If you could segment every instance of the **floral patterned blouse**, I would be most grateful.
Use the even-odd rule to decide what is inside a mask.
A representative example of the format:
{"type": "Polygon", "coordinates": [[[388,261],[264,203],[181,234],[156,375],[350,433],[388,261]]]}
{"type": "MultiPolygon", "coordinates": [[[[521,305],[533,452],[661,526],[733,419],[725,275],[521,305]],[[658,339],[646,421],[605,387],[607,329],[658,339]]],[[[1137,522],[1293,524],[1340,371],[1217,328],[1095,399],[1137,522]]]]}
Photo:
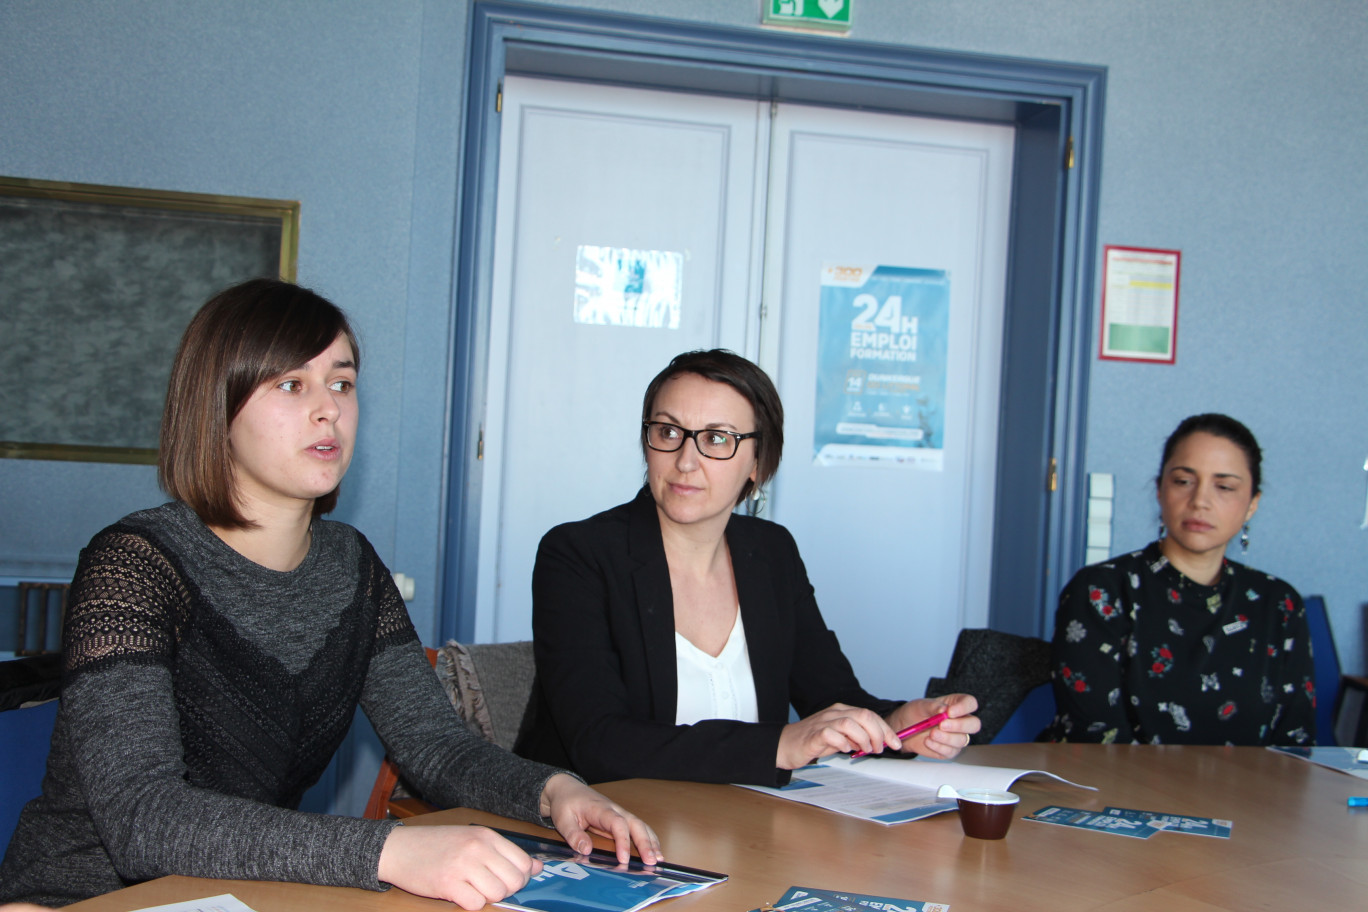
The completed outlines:
{"type": "Polygon", "coordinates": [[[1307,745],[1315,742],[1315,698],[1310,637],[1304,606],[1298,592],[1281,580],[1227,559],[1215,586],[1198,585],[1171,565],[1155,541],[1142,550],[1081,569],[1061,593],[1052,646],[1056,716],[1046,735],[1054,741],[1272,745],[1307,745]]]}

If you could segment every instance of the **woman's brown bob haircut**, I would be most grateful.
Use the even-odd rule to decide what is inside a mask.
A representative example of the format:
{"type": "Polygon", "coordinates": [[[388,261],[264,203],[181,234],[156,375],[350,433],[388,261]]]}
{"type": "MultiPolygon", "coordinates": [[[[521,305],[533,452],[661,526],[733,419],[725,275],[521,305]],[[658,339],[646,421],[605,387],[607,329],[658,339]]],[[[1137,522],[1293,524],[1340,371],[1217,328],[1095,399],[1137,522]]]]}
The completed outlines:
{"type": "MultiPolygon", "coordinates": [[[[682,374],[694,374],[714,382],[724,383],[737,391],[752,407],[759,436],[752,441],[756,447],[757,470],[755,482],[747,480],[738,497],[737,504],[742,503],[757,486],[762,486],[777,472],[783,449],[783,408],[777,391],[767,374],[756,364],[728,350],[689,351],[678,355],[648,384],[643,401],[642,422],[652,420],[655,400],[663,386],[670,380],[682,374]]],[[[644,426],[641,441],[644,455],[647,449],[644,426]]]]}
{"type": "MultiPolygon", "coordinates": [[[[160,431],[158,482],[165,492],[190,506],[207,525],[225,528],[248,528],[254,524],[242,515],[234,495],[233,465],[229,447],[229,428],[249,397],[264,383],[315,358],[341,336],[346,336],[358,371],[361,355],[354,332],[340,309],[313,291],[278,279],[258,278],[227,288],[210,299],[192,319],[183,336],[171,372],[160,431]]],[[[336,507],[338,489],[315,500],[313,516],[325,515],[336,507]]]]}

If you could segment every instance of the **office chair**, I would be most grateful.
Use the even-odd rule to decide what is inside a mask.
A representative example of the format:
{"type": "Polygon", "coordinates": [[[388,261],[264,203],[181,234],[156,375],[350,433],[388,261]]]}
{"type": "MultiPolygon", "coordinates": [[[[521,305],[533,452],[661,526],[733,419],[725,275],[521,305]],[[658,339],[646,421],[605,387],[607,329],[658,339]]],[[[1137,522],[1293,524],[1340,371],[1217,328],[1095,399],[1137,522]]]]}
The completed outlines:
{"type": "Polygon", "coordinates": [[[1331,747],[1337,743],[1335,735],[1335,711],[1338,705],[1341,682],[1340,664],[1323,596],[1312,595],[1306,597],[1304,601],[1313,652],[1313,665],[1316,696],[1316,723],[1317,733],[1316,744],[1331,747]]]}
{"type": "Polygon", "coordinates": [[[1052,682],[1048,681],[1031,689],[993,739],[991,743],[1020,743],[1040,740],[1039,736],[1052,722],[1056,712],[1052,682]]]}
{"type": "Polygon", "coordinates": [[[36,657],[0,662],[0,757],[4,757],[0,779],[0,857],[4,853],[23,806],[39,795],[59,703],[56,698],[60,688],[60,658],[56,653],[36,657]]]}
{"type": "MultiPolygon", "coordinates": [[[[510,751],[528,715],[535,670],[531,640],[510,643],[465,645],[451,641],[439,650],[427,649],[428,658],[459,716],[479,735],[510,751]]],[[[377,777],[364,815],[367,819],[406,818],[438,809],[408,792],[399,778],[397,766],[386,756],[377,777]]]]}
{"type": "Polygon", "coordinates": [[[1010,739],[1029,742],[1048,724],[1053,714],[1053,696],[1047,692],[1050,679],[1050,644],[1045,640],[984,629],[964,629],[958,636],[946,676],[929,680],[924,696],[933,697],[960,692],[973,694],[980,704],[977,714],[982,724],[980,731],[970,737],[970,744],[993,743],[1006,728],[1010,739]],[[1033,733],[1024,731],[1041,716],[1043,698],[1050,711],[1033,733]],[[1032,702],[1019,719],[1013,716],[1029,697],[1032,702]],[[1046,684],[1045,699],[1036,693],[1046,684]],[[1016,723],[1008,730],[1008,722],[1016,723]]]}

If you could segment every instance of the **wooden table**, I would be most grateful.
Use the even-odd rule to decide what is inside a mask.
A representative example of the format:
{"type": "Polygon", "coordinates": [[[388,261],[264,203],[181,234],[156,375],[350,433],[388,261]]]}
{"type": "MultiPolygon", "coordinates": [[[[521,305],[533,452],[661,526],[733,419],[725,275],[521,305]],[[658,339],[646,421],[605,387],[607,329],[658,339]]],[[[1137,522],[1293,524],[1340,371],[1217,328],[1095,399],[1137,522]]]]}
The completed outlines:
{"type": "MultiPolygon", "coordinates": [[[[962,755],[963,762],[1047,770],[1100,790],[1094,793],[1036,779],[1017,782],[1023,814],[1050,803],[1099,810],[1107,805],[1233,820],[1233,835],[1228,841],[1166,832],[1140,840],[1015,820],[1006,840],[986,841],[964,838],[954,813],[889,828],[729,786],[638,780],[606,784],[601,790],[647,819],[660,835],[667,857],[679,863],[729,873],[730,882],[654,907],[676,912],[744,912],[776,899],[792,884],[948,903],[954,912],[986,910],[1029,912],[1254,909],[1360,909],[1368,907],[1368,809],[1347,809],[1347,796],[1368,793],[1363,780],[1258,748],[1015,744],[972,747],[962,755]]],[[[124,912],[167,902],[230,892],[259,912],[307,909],[352,910],[433,910],[453,907],[393,890],[381,894],[344,888],[170,877],[68,907],[83,912],[124,912]]],[[[533,831],[537,828],[458,808],[413,819],[412,824],[478,822],[533,831]]]]}

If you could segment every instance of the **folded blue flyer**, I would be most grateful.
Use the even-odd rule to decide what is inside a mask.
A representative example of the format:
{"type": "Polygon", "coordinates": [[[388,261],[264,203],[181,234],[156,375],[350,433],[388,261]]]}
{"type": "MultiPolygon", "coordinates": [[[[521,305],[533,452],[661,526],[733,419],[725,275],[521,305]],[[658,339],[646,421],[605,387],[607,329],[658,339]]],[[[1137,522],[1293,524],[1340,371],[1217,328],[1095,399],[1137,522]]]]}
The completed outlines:
{"type": "Polygon", "coordinates": [[[693,892],[727,880],[727,875],[665,863],[648,866],[635,857],[626,865],[620,864],[613,854],[596,849],[590,855],[579,855],[563,842],[542,839],[517,832],[495,829],[543,864],[543,871],[517,892],[495,905],[510,909],[536,912],[633,912],[660,900],[693,892]]]}
{"type": "Polygon", "coordinates": [[[1112,807],[1107,807],[1103,813],[1160,829],[1164,831],[1229,839],[1233,824],[1230,820],[1182,815],[1163,814],[1154,812],[1112,807]]]}
{"type": "Polygon", "coordinates": [[[1094,811],[1056,806],[1046,806],[1026,816],[1026,820],[1143,839],[1153,836],[1160,829],[1143,821],[1094,811]]]}
{"type": "Polygon", "coordinates": [[[871,912],[949,912],[951,906],[941,903],[920,901],[794,886],[788,889],[778,902],[765,908],[764,912],[871,912]]]}

